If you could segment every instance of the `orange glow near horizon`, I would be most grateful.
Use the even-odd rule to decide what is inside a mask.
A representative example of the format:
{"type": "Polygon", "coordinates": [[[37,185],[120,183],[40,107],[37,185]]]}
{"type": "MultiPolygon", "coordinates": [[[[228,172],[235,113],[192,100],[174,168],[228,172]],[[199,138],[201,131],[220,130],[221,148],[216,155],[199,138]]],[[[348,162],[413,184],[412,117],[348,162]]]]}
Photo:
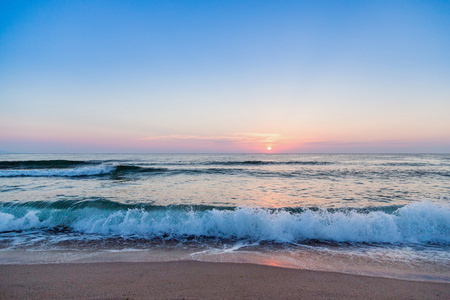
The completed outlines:
{"type": "MultiPolygon", "coordinates": [[[[218,134],[188,135],[161,135],[147,136],[136,133],[132,134],[125,132],[108,130],[104,128],[94,129],[88,132],[86,128],[67,128],[60,126],[49,126],[55,124],[45,124],[41,125],[34,125],[34,130],[27,131],[24,127],[18,126],[14,128],[20,135],[15,137],[13,130],[0,133],[0,142],[15,144],[18,152],[25,152],[32,148],[34,151],[45,152],[51,147],[51,151],[64,152],[135,152],[184,153],[267,153],[334,152],[380,152],[393,151],[416,152],[430,150],[422,144],[432,144],[437,148],[440,137],[431,137],[419,139],[382,139],[372,140],[367,138],[338,136],[328,136],[315,132],[307,137],[299,137],[297,133],[265,131],[247,132],[235,132],[218,134]]],[[[445,151],[446,145],[440,147],[445,151]]]]}

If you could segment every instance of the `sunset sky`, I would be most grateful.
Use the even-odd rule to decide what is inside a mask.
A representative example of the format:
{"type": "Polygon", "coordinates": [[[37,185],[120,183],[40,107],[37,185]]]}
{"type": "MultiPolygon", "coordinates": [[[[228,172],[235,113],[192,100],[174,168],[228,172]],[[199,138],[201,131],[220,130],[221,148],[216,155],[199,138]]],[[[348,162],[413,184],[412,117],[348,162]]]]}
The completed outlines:
{"type": "Polygon", "coordinates": [[[278,153],[325,152],[450,152],[450,1],[102,1],[29,1],[1,0],[0,5],[0,152],[28,153],[91,152],[270,152],[278,153]]]}

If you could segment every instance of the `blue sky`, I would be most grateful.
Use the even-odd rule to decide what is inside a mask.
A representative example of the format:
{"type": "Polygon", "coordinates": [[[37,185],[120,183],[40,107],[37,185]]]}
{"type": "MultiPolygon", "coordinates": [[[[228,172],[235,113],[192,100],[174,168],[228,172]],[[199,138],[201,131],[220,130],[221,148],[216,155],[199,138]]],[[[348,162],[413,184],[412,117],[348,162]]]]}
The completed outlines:
{"type": "Polygon", "coordinates": [[[0,1],[0,151],[9,152],[264,152],[270,146],[274,152],[450,152],[450,3],[446,1],[0,1]]]}

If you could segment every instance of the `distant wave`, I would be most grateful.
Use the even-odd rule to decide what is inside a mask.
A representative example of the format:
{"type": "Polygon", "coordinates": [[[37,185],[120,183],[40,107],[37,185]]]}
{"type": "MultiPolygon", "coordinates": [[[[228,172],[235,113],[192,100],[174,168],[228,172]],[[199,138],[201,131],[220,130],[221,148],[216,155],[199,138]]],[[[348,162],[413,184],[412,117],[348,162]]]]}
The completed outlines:
{"type": "MultiPolygon", "coordinates": [[[[405,168],[392,169],[380,167],[363,170],[356,170],[344,168],[320,168],[320,166],[333,163],[324,161],[270,161],[256,160],[234,161],[180,162],[172,162],[146,163],[142,165],[127,164],[119,161],[88,161],[66,160],[41,160],[29,161],[0,161],[0,177],[77,177],[107,175],[118,176],[126,176],[135,174],[146,175],[158,175],[165,174],[169,175],[188,174],[226,174],[230,175],[245,174],[253,176],[280,177],[322,177],[326,176],[335,177],[352,176],[363,177],[386,177],[413,176],[417,177],[428,176],[439,176],[450,177],[450,171],[427,168],[405,168]],[[268,165],[292,165],[301,167],[289,169],[253,168],[251,166],[265,166],[268,165]]],[[[417,164],[400,164],[395,166],[420,166],[417,164]]]]}
{"type": "Polygon", "coordinates": [[[225,161],[227,160],[221,161],[216,161],[192,161],[166,162],[150,163],[150,165],[178,166],[249,166],[280,165],[323,165],[336,164],[335,162],[321,161],[281,161],[265,160],[261,160],[225,161]]]}
{"type": "Polygon", "coordinates": [[[331,162],[321,161],[272,161],[252,160],[248,160],[246,161],[214,161],[206,162],[205,165],[222,165],[226,166],[243,165],[325,165],[332,164],[331,162]]]}
{"type": "Polygon", "coordinates": [[[425,163],[407,162],[390,162],[388,163],[383,163],[378,165],[383,166],[397,166],[414,167],[420,167],[433,165],[435,164],[425,163]]]}
{"type": "Polygon", "coordinates": [[[0,232],[10,232],[32,230],[51,230],[62,228],[82,234],[91,234],[107,237],[119,236],[144,238],[191,239],[202,238],[265,241],[288,243],[312,240],[356,243],[427,243],[450,244],[450,205],[442,203],[438,204],[427,201],[419,202],[400,207],[392,213],[382,210],[363,212],[351,209],[345,210],[303,209],[295,211],[243,207],[231,208],[174,206],[128,205],[105,200],[69,202],[68,201],[4,204],[0,208],[0,232]]]}
{"type": "Polygon", "coordinates": [[[147,175],[178,175],[183,174],[187,175],[216,174],[221,174],[232,175],[243,174],[260,177],[303,177],[307,178],[322,177],[335,177],[354,176],[359,178],[382,177],[386,178],[393,177],[407,177],[439,176],[450,177],[450,172],[446,171],[399,170],[392,172],[384,170],[372,170],[364,172],[344,169],[325,170],[315,169],[306,169],[289,171],[281,170],[254,169],[242,168],[201,167],[191,168],[175,168],[151,167],[145,167],[129,165],[119,165],[106,164],[99,165],[59,169],[12,169],[4,170],[0,169],[0,177],[80,177],[105,175],[118,176],[147,175]]]}
{"type": "Polygon", "coordinates": [[[168,168],[152,167],[144,167],[129,165],[116,165],[114,171],[116,174],[133,173],[152,173],[165,172],[169,170],[168,168]]]}
{"type": "MultiPolygon", "coordinates": [[[[69,168],[92,165],[97,165],[108,162],[109,163],[114,163],[114,161],[88,161],[66,160],[27,160],[25,161],[0,161],[0,169],[48,169],[69,168]]],[[[200,166],[217,165],[221,166],[248,165],[323,165],[332,164],[331,162],[321,161],[275,161],[253,160],[246,160],[244,161],[215,161],[197,162],[193,161],[179,162],[167,162],[149,163],[152,165],[171,165],[169,166],[178,165],[200,166]]]]}
{"type": "Polygon", "coordinates": [[[74,168],[58,169],[22,169],[0,170],[0,177],[78,177],[91,176],[108,175],[123,176],[135,174],[145,174],[149,175],[168,174],[176,175],[179,174],[229,174],[242,171],[238,169],[202,168],[191,168],[193,169],[185,168],[173,169],[154,167],[143,167],[128,165],[99,165],[95,166],[74,168]]]}
{"type": "Polygon", "coordinates": [[[100,166],[85,167],[61,169],[36,169],[0,170],[0,177],[51,177],[55,176],[62,177],[68,177],[91,176],[96,175],[109,174],[116,169],[113,166],[98,165],[100,166]]]}
{"type": "Polygon", "coordinates": [[[41,169],[66,168],[70,168],[77,167],[85,165],[98,164],[97,162],[89,161],[64,160],[63,160],[28,160],[24,161],[0,161],[0,169],[41,169]]]}

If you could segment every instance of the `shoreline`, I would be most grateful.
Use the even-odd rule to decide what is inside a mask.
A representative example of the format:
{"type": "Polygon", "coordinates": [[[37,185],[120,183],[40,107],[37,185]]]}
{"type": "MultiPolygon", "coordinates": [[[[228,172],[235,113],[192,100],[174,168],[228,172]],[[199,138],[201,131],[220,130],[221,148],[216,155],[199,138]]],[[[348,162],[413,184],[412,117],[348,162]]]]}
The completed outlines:
{"type": "Polygon", "coordinates": [[[450,283],[427,281],[416,281],[330,272],[295,269],[247,263],[226,263],[183,260],[166,262],[112,262],[90,263],[71,263],[11,265],[0,265],[0,299],[18,299],[22,298],[45,299],[51,298],[84,299],[88,298],[143,299],[153,298],[174,299],[186,298],[203,299],[257,298],[270,299],[289,299],[293,298],[312,299],[322,298],[345,299],[406,299],[450,299],[450,283]]]}
{"type": "Polygon", "coordinates": [[[325,253],[297,252],[293,257],[291,252],[251,251],[225,251],[228,249],[215,249],[206,252],[205,249],[169,247],[165,248],[109,250],[89,250],[85,251],[65,249],[53,250],[33,250],[21,249],[0,251],[0,265],[35,265],[60,264],[109,263],[119,262],[128,263],[142,263],[188,261],[227,263],[238,263],[280,267],[298,270],[306,270],[373,277],[414,281],[450,283],[450,270],[446,264],[419,261],[414,263],[398,261],[388,259],[382,260],[381,256],[376,259],[367,256],[357,257],[350,255],[329,255],[325,253]]]}

